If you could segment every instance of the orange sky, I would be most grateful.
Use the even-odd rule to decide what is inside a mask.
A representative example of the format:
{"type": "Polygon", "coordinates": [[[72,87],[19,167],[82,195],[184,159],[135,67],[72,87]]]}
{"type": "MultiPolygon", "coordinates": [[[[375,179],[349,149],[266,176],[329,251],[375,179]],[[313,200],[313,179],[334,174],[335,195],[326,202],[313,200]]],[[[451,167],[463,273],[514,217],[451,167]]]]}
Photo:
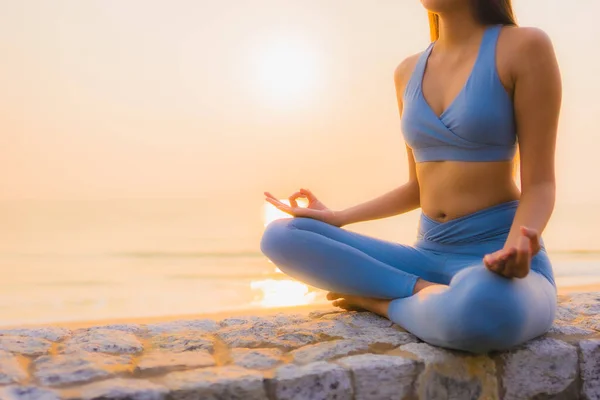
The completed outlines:
{"type": "MultiPolygon", "coordinates": [[[[332,205],[346,205],[381,193],[406,180],[405,159],[392,78],[394,67],[406,56],[424,48],[429,40],[426,14],[417,0],[382,0],[374,3],[352,0],[286,2],[273,0],[179,1],[175,2],[127,0],[39,1],[7,1],[0,3],[0,50],[4,56],[0,68],[0,188],[1,199],[95,199],[129,197],[216,197],[261,203],[263,189],[284,197],[299,186],[309,187],[332,205]]],[[[595,175],[600,141],[597,120],[600,109],[600,57],[595,53],[600,27],[595,21],[600,5],[596,0],[574,3],[555,0],[514,0],[520,24],[541,26],[553,37],[564,78],[564,103],[558,145],[558,203],[600,202],[600,181],[595,175]]]]}

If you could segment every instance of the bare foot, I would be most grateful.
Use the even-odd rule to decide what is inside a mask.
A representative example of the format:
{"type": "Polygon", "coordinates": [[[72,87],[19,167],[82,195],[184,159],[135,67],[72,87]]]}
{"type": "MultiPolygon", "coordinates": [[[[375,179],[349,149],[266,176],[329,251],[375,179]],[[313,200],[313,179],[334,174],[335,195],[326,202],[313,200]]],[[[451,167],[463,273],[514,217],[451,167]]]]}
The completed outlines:
{"type": "Polygon", "coordinates": [[[332,305],[349,311],[362,310],[367,310],[373,312],[382,316],[387,317],[387,310],[390,300],[371,298],[330,292],[326,295],[328,300],[333,300],[332,305]]]}

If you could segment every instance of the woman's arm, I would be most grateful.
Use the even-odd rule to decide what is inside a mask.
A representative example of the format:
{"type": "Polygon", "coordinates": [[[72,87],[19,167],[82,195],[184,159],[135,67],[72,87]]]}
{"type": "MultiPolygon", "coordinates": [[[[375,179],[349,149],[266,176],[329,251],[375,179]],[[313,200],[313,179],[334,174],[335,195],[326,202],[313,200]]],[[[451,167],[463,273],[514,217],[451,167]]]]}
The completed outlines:
{"type": "MultiPolygon", "coordinates": [[[[336,213],[340,226],[358,222],[379,219],[389,217],[407,212],[415,209],[420,206],[420,191],[416,173],[416,169],[414,157],[412,150],[406,145],[409,175],[409,178],[407,183],[381,196],[369,201],[336,213]]],[[[403,103],[403,96],[406,82],[412,71],[419,56],[419,53],[406,59],[398,65],[394,72],[394,81],[399,114],[402,119],[403,103]]]]}
{"type": "Polygon", "coordinates": [[[555,196],[555,148],[561,100],[561,81],[559,69],[551,42],[545,33],[537,29],[523,29],[516,53],[520,55],[515,74],[514,107],[520,154],[521,182],[521,195],[520,202],[506,245],[515,246],[520,235],[520,227],[525,226],[541,234],[548,222],[554,208],[555,196]]]}
{"type": "Polygon", "coordinates": [[[521,182],[521,193],[520,202],[514,220],[503,250],[512,254],[512,260],[507,267],[515,270],[515,277],[525,277],[529,271],[530,258],[539,250],[538,239],[548,222],[553,210],[555,201],[555,147],[562,93],[560,73],[551,41],[545,33],[540,30],[532,28],[517,28],[514,33],[515,65],[513,69],[515,118],[520,152],[521,182]]]}
{"type": "Polygon", "coordinates": [[[415,175],[415,163],[411,148],[407,148],[409,164],[409,171],[410,177],[407,183],[389,192],[374,199],[347,209],[336,213],[340,226],[347,225],[353,223],[378,219],[389,217],[413,210],[420,206],[419,186],[415,175]]]}

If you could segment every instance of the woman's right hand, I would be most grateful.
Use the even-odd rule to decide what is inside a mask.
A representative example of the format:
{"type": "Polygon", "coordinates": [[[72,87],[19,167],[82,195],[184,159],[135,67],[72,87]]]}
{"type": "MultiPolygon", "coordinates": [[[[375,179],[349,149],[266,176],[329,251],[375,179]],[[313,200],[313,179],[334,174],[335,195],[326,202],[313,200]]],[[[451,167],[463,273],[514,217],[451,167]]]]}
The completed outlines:
{"type": "Polygon", "coordinates": [[[340,214],[328,208],[311,192],[307,189],[301,189],[289,197],[290,205],[284,204],[271,194],[268,192],[264,192],[265,196],[265,200],[280,210],[295,217],[302,217],[316,219],[337,227],[341,227],[343,223],[340,218],[340,214]],[[300,198],[306,198],[308,201],[308,207],[299,207],[296,200],[300,198]]]}

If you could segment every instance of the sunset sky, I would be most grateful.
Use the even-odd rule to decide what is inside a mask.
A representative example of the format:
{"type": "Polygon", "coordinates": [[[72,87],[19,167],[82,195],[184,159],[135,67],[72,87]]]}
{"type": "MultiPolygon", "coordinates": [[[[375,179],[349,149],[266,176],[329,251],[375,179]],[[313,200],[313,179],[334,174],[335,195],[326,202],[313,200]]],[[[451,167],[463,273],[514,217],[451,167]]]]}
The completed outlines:
{"type": "MultiPolygon", "coordinates": [[[[0,0],[0,88],[0,199],[74,199],[214,197],[224,201],[260,204],[264,189],[285,197],[300,186],[308,187],[332,205],[346,205],[375,196],[404,182],[408,174],[394,91],[393,70],[403,58],[428,46],[427,16],[418,0],[379,0],[375,2],[348,0],[277,1],[273,0],[169,1],[128,0],[26,1],[0,0]]],[[[596,0],[563,1],[553,0],[514,0],[520,24],[544,28],[553,39],[563,74],[564,98],[557,153],[558,204],[600,203],[600,180],[597,176],[600,142],[597,119],[600,112],[600,57],[594,49],[598,49],[600,3],[596,0]]]]}

